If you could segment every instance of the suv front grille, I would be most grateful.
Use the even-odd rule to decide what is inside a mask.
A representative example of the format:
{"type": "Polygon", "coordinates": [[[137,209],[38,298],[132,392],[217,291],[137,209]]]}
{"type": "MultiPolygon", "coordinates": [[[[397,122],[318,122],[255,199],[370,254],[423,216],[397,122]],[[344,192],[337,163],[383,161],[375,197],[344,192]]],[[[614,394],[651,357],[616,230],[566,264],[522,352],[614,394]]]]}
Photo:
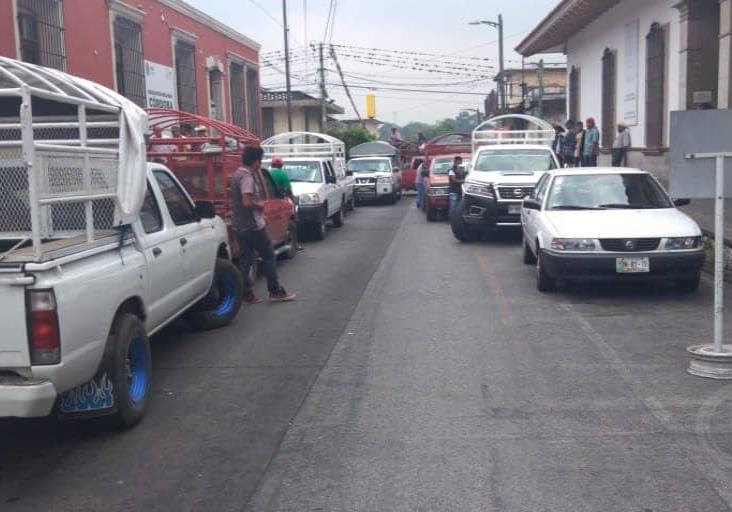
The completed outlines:
{"type": "Polygon", "coordinates": [[[498,186],[497,188],[500,199],[509,200],[523,200],[527,196],[533,195],[534,187],[532,186],[498,186]]]}
{"type": "Polygon", "coordinates": [[[356,184],[361,185],[375,184],[377,182],[377,178],[357,178],[356,180],[356,184]]]}
{"type": "Polygon", "coordinates": [[[601,239],[600,242],[603,250],[611,252],[647,252],[656,250],[660,246],[661,238],[640,238],[638,239],[601,239]]]}

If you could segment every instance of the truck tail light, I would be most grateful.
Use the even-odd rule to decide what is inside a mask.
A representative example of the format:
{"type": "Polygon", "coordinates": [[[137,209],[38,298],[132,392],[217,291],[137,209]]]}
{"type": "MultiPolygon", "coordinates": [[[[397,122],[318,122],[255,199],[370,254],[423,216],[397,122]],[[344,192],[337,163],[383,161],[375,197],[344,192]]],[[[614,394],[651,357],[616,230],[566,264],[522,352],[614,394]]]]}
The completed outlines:
{"type": "Polygon", "coordinates": [[[51,365],[60,363],[60,333],[56,300],[52,290],[30,290],[28,297],[28,325],[31,361],[31,365],[51,365]]]}

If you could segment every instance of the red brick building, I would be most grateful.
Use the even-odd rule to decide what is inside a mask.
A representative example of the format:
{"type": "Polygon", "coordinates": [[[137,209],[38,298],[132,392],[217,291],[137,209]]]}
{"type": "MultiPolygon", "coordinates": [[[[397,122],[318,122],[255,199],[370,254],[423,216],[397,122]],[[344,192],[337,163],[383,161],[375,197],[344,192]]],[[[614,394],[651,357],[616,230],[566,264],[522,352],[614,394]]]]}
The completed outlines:
{"type": "Polygon", "coordinates": [[[142,106],[172,107],[227,121],[259,134],[261,125],[258,59],[259,44],[180,0],[0,0],[0,54],[58,69],[92,80],[114,89],[142,106]]]}

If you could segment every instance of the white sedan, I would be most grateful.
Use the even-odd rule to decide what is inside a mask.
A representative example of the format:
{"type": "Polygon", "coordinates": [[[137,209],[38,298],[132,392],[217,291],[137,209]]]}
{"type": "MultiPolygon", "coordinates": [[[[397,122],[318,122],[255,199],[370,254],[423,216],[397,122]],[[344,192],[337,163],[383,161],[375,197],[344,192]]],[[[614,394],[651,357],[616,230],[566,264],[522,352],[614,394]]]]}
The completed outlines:
{"type": "Polygon", "coordinates": [[[672,280],[681,291],[691,292],[697,289],[705,256],[701,241],[701,229],[691,218],[675,207],[689,203],[688,199],[672,200],[654,177],[642,170],[619,168],[578,168],[553,170],[543,175],[531,197],[525,199],[522,206],[523,250],[525,264],[536,264],[537,286],[540,291],[554,291],[558,280],[587,280],[610,279],[633,280],[672,280]]]}

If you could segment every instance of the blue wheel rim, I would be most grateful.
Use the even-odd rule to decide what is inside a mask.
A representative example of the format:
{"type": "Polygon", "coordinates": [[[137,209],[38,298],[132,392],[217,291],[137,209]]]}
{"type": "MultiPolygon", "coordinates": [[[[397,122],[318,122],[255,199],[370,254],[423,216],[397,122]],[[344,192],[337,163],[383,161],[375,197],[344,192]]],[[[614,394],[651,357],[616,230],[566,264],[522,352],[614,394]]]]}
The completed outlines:
{"type": "Polygon", "coordinates": [[[232,274],[223,272],[216,272],[214,276],[214,286],[216,286],[218,290],[219,300],[218,305],[210,312],[215,316],[222,317],[228,315],[232,310],[236,303],[236,284],[232,274]]]}
{"type": "Polygon", "coordinates": [[[129,345],[127,357],[127,368],[128,392],[130,399],[133,403],[137,404],[144,400],[147,394],[150,380],[150,371],[144,339],[136,338],[129,345]]]}

